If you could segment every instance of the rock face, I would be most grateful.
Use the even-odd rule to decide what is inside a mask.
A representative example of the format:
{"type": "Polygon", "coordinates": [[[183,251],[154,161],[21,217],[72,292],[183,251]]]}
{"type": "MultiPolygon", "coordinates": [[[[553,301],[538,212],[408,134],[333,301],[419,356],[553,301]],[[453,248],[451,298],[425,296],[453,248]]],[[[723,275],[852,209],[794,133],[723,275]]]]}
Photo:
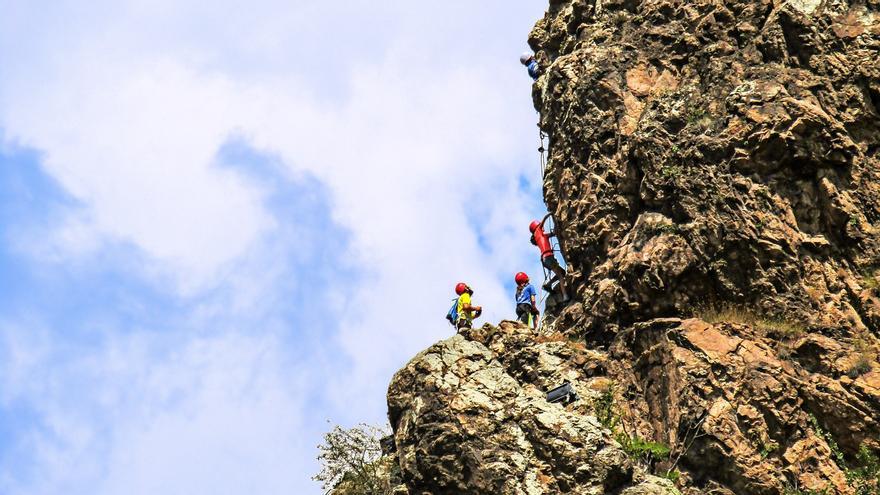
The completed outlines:
{"type": "Polygon", "coordinates": [[[546,341],[524,326],[507,322],[500,326],[468,331],[430,347],[395,375],[389,389],[389,418],[394,428],[394,435],[402,477],[412,494],[461,494],[468,493],[537,495],[548,493],[599,494],[608,493],[675,493],[672,483],[635,472],[631,461],[597,420],[588,414],[587,402],[582,400],[577,407],[548,403],[543,392],[565,381],[573,382],[583,397],[596,395],[589,377],[603,358],[568,340],[546,341]]]}
{"type": "Polygon", "coordinates": [[[729,301],[748,305],[773,316],[802,320],[837,336],[879,325],[880,307],[871,287],[880,259],[880,113],[880,2],[810,1],[644,1],[608,0],[551,2],[550,12],[533,30],[529,40],[547,69],[533,92],[543,131],[551,138],[544,192],[583,303],[577,315],[595,333],[651,317],[687,315],[697,305],[729,301]]]}
{"type": "Polygon", "coordinates": [[[856,493],[850,471],[859,450],[880,451],[880,164],[880,0],[551,0],[548,11],[528,37],[543,71],[532,92],[542,131],[550,138],[543,194],[554,220],[575,297],[539,334],[511,322],[469,331],[429,348],[397,373],[389,389],[388,404],[403,484],[398,493],[424,494],[651,493],[719,494],[856,493]],[[543,393],[567,380],[582,398],[569,406],[546,403],[543,393]],[[646,457],[626,441],[635,437],[670,447],[669,456],[646,457]],[[613,400],[613,422],[601,404],[609,395],[613,400]]]}
{"type": "Polygon", "coordinates": [[[853,493],[831,450],[835,444],[852,458],[862,444],[877,449],[880,391],[877,387],[880,369],[874,361],[873,370],[852,380],[840,370],[822,372],[806,363],[813,358],[834,358],[832,344],[819,335],[796,338],[789,351],[775,338],[765,336],[763,331],[747,325],[725,323],[712,325],[698,319],[660,319],[639,323],[621,333],[610,349],[610,374],[630,398],[622,403],[635,427],[645,435],[670,445],[683,456],[678,463],[690,485],[698,487],[720,486],[738,494],[777,494],[795,486],[818,491],[827,489],[832,493],[853,493]]]}

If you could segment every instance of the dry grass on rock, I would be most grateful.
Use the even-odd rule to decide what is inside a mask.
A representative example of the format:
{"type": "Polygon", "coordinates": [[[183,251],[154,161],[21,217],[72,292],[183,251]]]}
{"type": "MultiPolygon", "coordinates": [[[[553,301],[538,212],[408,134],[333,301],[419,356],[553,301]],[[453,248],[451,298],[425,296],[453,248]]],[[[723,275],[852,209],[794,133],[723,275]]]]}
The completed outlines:
{"type": "Polygon", "coordinates": [[[767,334],[785,339],[795,339],[801,337],[808,331],[804,323],[781,319],[771,318],[760,315],[752,309],[741,306],[725,305],[726,306],[701,308],[696,311],[695,316],[710,324],[730,323],[747,325],[755,328],[767,334]]]}

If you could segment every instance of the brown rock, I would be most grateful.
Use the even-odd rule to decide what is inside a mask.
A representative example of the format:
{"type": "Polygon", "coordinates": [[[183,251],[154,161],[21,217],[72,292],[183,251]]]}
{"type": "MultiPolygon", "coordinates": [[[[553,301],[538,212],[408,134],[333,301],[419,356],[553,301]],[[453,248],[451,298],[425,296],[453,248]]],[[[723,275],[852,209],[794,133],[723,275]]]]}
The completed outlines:
{"type": "Polygon", "coordinates": [[[421,353],[395,375],[387,396],[401,475],[410,494],[655,493],[783,495],[792,488],[852,493],[832,444],[851,462],[861,446],[880,450],[880,242],[880,8],[878,1],[758,0],[551,0],[546,15],[534,26],[528,40],[545,72],[532,90],[541,129],[550,137],[543,191],[569,270],[572,304],[553,306],[544,336],[512,322],[468,330],[421,353]],[[616,432],[670,446],[672,459],[630,458],[597,421],[600,401],[613,397],[616,432]],[[547,403],[543,393],[568,380],[582,399],[567,406],[547,403]],[[677,487],[650,475],[680,470],[677,487]]]}

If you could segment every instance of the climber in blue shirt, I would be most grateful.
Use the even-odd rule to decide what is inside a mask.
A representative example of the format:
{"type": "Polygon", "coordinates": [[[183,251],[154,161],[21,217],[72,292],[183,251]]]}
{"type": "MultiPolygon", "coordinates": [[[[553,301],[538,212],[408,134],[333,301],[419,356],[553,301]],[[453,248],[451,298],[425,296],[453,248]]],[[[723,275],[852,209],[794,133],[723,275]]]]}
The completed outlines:
{"type": "Polygon", "coordinates": [[[517,287],[515,295],[516,305],[516,312],[518,320],[537,329],[539,311],[536,304],[536,299],[537,293],[533,286],[529,283],[529,277],[524,272],[520,272],[515,275],[515,280],[517,287]]]}
{"type": "Polygon", "coordinates": [[[533,55],[529,53],[523,53],[520,58],[520,62],[527,67],[528,73],[532,78],[533,80],[537,80],[539,76],[539,67],[538,63],[533,55]]]}

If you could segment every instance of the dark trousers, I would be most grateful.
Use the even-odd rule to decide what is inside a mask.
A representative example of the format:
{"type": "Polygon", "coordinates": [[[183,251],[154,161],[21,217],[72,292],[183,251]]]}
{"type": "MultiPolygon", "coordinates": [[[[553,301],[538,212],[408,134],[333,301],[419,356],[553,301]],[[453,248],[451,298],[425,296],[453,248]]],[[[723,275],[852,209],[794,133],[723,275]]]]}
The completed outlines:
{"type": "Polygon", "coordinates": [[[532,306],[527,303],[521,303],[516,306],[517,320],[527,325],[531,325],[532,317],[532,306]]]}

